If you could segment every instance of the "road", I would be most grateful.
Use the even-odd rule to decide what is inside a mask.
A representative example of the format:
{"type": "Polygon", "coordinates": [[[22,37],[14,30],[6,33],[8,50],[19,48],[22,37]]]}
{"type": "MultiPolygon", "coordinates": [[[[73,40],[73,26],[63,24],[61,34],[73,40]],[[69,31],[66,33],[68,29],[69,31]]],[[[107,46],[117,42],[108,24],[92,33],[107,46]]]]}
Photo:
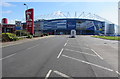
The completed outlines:
{"type": "Polygon", "coordinates": [[[56,36],[48,38],[41,39],[28,42],[24,42],[24,43],[11,46],[3,47],[2,50],[2,73],[3,77],[35,77],[39,79],[45,79],[54,78],[58,77],[64,79],[74,79],[80,77],[80,79],[82,79],[82,77],[89,77],[92,79],[94,79],[94,77],[116,77],[120,74],[117,69],[118,64],[117,61],[117,46],[112,46],[118,43],[115,41],[114,40],[111,44],[110,42],[112,41],[107,41],[102,39],[94,38],[93,38],[89,36],[78,36],[75,38],[68,38],[68,36],[66,35],[56,35],[56,36]],[[113,53],[114,51],[114,55],[113,53]]]}

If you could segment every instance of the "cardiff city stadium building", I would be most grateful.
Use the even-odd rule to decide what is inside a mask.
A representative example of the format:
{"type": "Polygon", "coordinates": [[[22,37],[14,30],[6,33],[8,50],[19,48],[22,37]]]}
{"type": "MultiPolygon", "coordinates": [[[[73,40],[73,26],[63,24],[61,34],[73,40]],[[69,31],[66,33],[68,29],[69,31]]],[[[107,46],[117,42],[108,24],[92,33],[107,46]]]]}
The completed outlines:
{"type": "MultiPolygon", "coordinates": [[[[92,35],[105,34],[110,35],[114,34],[114,24],[107,24],[106,22],[102,21],[94,20],[90,19],[86,19],[72,18],[65,18],[61,19],[53,19],[49,20],[35,21],[35,27],[36,29],[37,27],[36,25],[39,24],[40,24],[39,27],[40,25],[40,29],[43,33],[56,34],[56,35],[59,34],[57,35],[62,34],[70,34],[71,30],[74,30],[72,29],[76,30],[76,34],[79,35],[92,35]]],[[[37,32],[37,30],[34,31],[37,32]]]]}

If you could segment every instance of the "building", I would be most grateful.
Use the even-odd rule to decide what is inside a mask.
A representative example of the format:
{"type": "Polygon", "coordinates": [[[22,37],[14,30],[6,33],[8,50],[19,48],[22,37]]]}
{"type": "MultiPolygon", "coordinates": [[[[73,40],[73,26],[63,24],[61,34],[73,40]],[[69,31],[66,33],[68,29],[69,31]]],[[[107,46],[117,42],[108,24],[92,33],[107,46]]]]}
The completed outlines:
{"type": "Polygon", "coordinates": [[[7,18],[3,18],[2,21],[2,26],[1,24],[2,28],[2,33],[8,33],[6,32],[13,33],[15,30],[15,24],[8,24],[8,19],[7,18]]]}
{"type": "Polygon", "coordinates": [[[40,36],[42,32],[42,26],[43,28],[42,24],[43,26],[43,20],[37,20],[39,21],[34,21],[34,36],[40,36]]]}
{"type": "Polygon", "coordinates": [[[15,30],[15,24],[2,24],[2,33],[8,33],[6,32],[10,33],[13,33],[15,30]]]}
{"type": "MultiPolygon", "coordinates": [[[[34,35],[38,35],[37,36],[42,33],[46,33],[56,35],[67,34],[65,35],[70,34],[71,30],[74,30],[72,29],[76,30],[76,34],[79,35],[114,35],[115,33],[115,25],[113,24],[107,23],[103,21],[94,20],[90,19],[86,19],[74,18],[65,18],[61,19],[57,19],[45,20],[40,20],[34,21],[34,35]]],[[[23,25],[23,29],[26,29],[26,23],[22,23],[23,25]]]]}
{"type": "Polygon", "coordinates": [[[44,19],[43,24],[40,25],[43,26],[41,29],[44,33],[55,34],[70,34],[70,31],[74,29],[75,31],[76,29],[77,34],[80,35],[91,35],[100,34],[104,34],[105,28],[105,22],[98,21],[96,20],[86,19],[72,18],[65,18],[63,19],[59,19],[45,20],[44,19]]]}
{"type": "Polygon", "coordinates": [[[106,30],[105,35],[114,35],[115,33],[115,25],[113,24],[107,24],[106,26],[106,30]]]}

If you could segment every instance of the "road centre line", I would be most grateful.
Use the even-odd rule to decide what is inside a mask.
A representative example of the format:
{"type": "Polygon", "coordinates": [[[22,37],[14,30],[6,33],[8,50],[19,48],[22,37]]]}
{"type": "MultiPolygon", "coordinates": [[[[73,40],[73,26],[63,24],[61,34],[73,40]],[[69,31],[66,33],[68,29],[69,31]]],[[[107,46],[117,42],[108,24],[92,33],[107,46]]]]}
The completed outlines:
{"type": "Polygon", "coordinates": [[[84,54],[93,56],[97,56],[95,55],[83,52],[73,50],[69,49],[64,48],[66,49],[63,50],[71,51],[84,54]]]}
{"type": "Polygon", "coordinates": [[[119,76],[120,74],[117,70],[116,72],[119,76]]]}
{"type": "Polygon", "coordinates": [[[26,49],[31,49],[36,47],[40,45],[39,44],[28,48],[26,49]]]}
{"type": "Polygon", "coordinates": [[[12,54],[0,59],[1,60],[8,58],[17,54],[15,53],[13,54],[12,54]]]}
{"type": "Polygon", "coordinates": [[[70,77],[69,76],[58,71],[55,71],[53,72],[61,76],[69,79],[74,79],[70,77]]]}
{"type": "Polygon", "coordinates": [[[101,68],[109,71],[113,71],[113,70],[102,66],[98,65],[88,62],[78,59],[65,55],[61,55],[64,57],[71,59],[76,60],[83,63],[88,64],[101,68]]]}
{"type": "Polygon", "coordinates": [[[66,43],[63,45],[66,46],[68,44],[66,43]]]}
{"type": "Polygon", "coordinates": [[[45,75],[45,79],[48,79],[52,71],[53,70],[49,70],[46,76],[45,75]]]}
{"type": "Polygon", "coordinates": [[[95,50],[91,49],[99,58],[103,60],[103,59],[95,50]]]}
{"type": "Polygon", "coordinates": [[[57,57],[58,59],[60,57],[63,51],[63,47],[57,57]]]}
{"type": "Polygon", "coordinates": [[[17,43],[8,45],[2,46],[2,48],[9,47],[7,46],[12,46],[24,43],[25,42],[19,42],[21,43],[17,43]]]}
{"type": "Polygon", "coordinates": [[[68,39],[67,39],[66,43],[63,45],[66,46],[67,45],[68,39]]]}

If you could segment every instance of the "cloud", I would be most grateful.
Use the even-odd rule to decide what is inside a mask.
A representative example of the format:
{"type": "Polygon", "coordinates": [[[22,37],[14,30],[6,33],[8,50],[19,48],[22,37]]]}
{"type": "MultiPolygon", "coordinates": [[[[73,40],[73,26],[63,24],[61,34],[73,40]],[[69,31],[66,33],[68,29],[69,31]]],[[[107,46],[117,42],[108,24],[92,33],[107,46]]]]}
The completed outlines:
{"type": "Polygon", "coordinates": [[[5,13],[8,14],[13,12],[10,10],[6,11],[2,11],[2,13],[5,13]]]}
{"type": "Polygon", "coordinates": [[[10,3],[6,2],[4,2],[1,4],[0,5],[4,7],[8,7],[17,6],[10,3]]]}
{"type": "Polygon", "coordinates": [[[9,20],[9,24],[15,24],[15,20],[9,20]]]}
{"type": "Polygon", "coordinates": [[[15,21],[21,21],[17,19],[13,20],[9,20],[9,24],[15,24],[15,21]]]}

